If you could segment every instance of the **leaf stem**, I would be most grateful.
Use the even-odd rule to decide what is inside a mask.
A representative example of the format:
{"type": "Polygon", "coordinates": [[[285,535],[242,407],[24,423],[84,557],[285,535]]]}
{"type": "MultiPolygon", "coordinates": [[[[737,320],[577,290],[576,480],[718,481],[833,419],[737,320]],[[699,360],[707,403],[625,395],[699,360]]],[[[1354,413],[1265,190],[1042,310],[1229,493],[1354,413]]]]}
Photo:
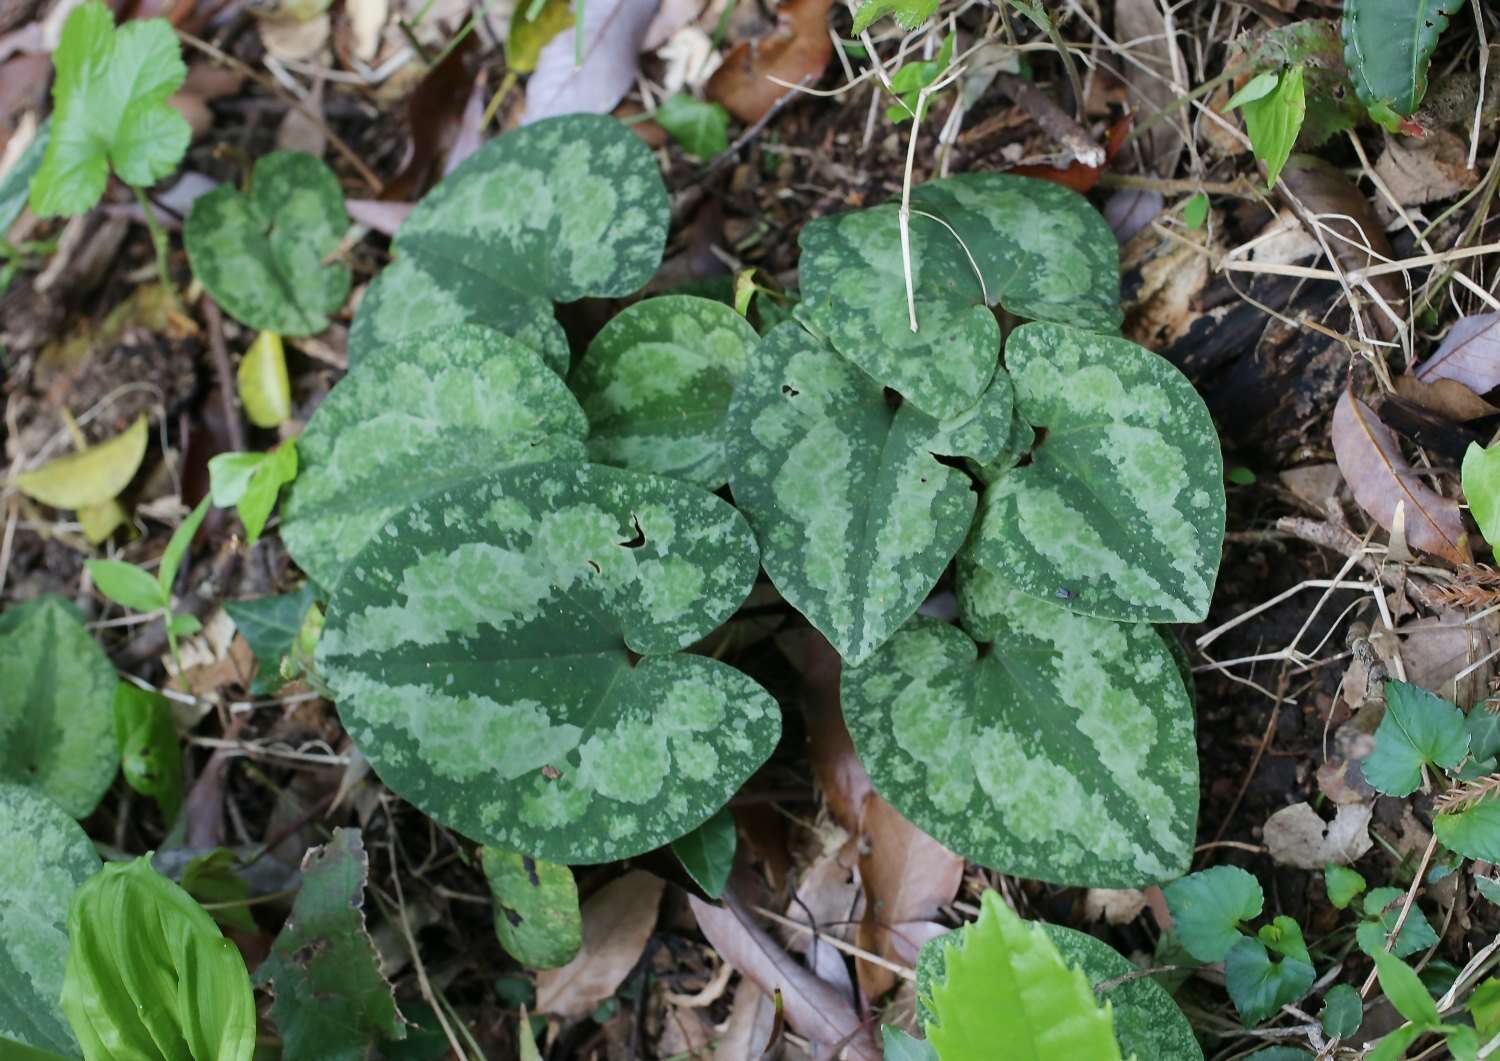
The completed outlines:
{"type": "Polygon", "coordinates": [[[168,267],[168,234],[157,217],[148,197],[142,187],[132,186],[132,190],[143,212],[145,223],[150,234],[155,253],[157,270],[161,284],[174,303],[176,302],[176,292],[172,283],[168,267]]]}

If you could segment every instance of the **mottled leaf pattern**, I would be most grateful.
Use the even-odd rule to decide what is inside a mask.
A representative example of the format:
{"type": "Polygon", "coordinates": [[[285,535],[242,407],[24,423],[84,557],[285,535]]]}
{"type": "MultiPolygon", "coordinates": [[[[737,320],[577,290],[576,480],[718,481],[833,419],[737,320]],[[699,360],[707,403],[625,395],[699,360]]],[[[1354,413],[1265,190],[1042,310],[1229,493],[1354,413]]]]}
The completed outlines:
{"type": "Polygon", "coordinates": [[[532,969],[558,968],[567,964],[577,955],[583,938],[577,885],[569,867],[537,859],[521,853],[495,847],[480,848],[481,860],[495,906],[495,930],[502,948],[520,963],[532,969]]]}
{"type": "Polygon", "coordinates": [[[58,596],[45,596],[0,614],[0,782],[16,782],[51,799],[77,819],[90,815],[115,775],[119,760],[115,742],[113,700],[117,680],[112,664],[86,628],[74,605],[58,596]]]}
{"type": "Polygon", "coordinates": [[[843,672],[842,694],[849,731],[877,789],[910,820],[949,848],[987,866],[1020,876],[1101,887],[1134,887],[1175,877],[1188,867],[1196,819],[1197,766],[1192,713],[1170,653],[1150,626],[1109,623],[1009,590],[985,570],[961,565],[960,601],[965,623],[983,649],[964,630],[927,619],[912,619],[868,662],[843,672]]]}
{"type": "Polygon", "coordinates": [[[493,330],[473,325],[458,325],[371,349],[321,404],[298,443],[301,469],[283,507],[282,538],[298,565],[322,585],[334,587],[347,563],[375,531],[403,506],[449,489],[462,480],[517,463],[584,456],[583,439],[587,429],[581,409],[560,378],[545,368],[534,351],[493,330]]]}
{"type": "Polygon", "coordinates": [[[1219,562],[1225,512],[1221,453],[1212,419],[1191,384],[1167,361],[1127,341],[1053,324],[1037,323],[1020,326],[1009,338],[1006,355],[1022,417],[1046,435],[1033,451],[1031,462],[998,479],[984,493],[980,524],[968,550],[973,559],[1032,596],[1062,600],[1082,614],[1134,622],[1200,621],[1207,612],[1219,562]]]}
{"type": "Polygon", "coordinates": [[[398,513],[352,562],[339,588],[318,650],[323,673],[337,693],[343,723],[388,785],[439,821],[483,842],[566,863],[610,861],[660,846],[708,819],[769,754],[780,732],[777,705],[754,681],[715,660],[674,653],[710,632],[743,602],[758,567],[754,541],[742,518],[722,500],[674,480],[591,465],[525,465],[434,493],[398,513]]]}
{"type": "Polygon", "coordinates": [[[878,381],[897,390],[926,413],[944,418],[970,407],[995,372],[1001,337],[991,306],[997,304],[1018,315],[1108,329],[1118,327],[1118,249],[1108,225],[1081,196],[1050,182],[999,174],[973,174],[926,183],[914,192],[909,241],[918,330],[910,330],[897,205],[892,204],[815,220],[802,229],[800,275],[803,300],[796,311],[800,319],[878,381]]]}
{"type": "Polygon", "coordinates": [[[0,861],[0,1040],[10,1039],[73,1057],[78,1049],[59,1004],[68,945],[67,923],[68,904],[74,890],[100,868],[100,860],[86,834],[60,807],[42,795],[17,785],[0,782],[0,842],[6,854],[0,861]]]}
{"type": "Polygon", "coordinates": [[[537,347],[560,372],[566,368],[567,344],[552,317],[551,302],[630,295],[648,281],[660,262],[669,220],[668,201],[655,158],[642,141],[616,120],[600,115],[576,114],[540,121],[487,142],[417,204],[392,244],[398,260],[369,286],[350,333],[350,361],[362,359],[373,346],[463,320],[486,324],[537,347]]]}
{"type": "Polygon", "coordinates": [[[225,184],[196,199],[184,227],[183,239],[194,274],[223,309],[250,328],[291,335],[308,335],[322,331],[350,291],[350,268],[339,262],[323,264],[325,258],[336,250],[349,224],[342,191],[334,174],[318,158],[299,152],[273,152],[256,161],[248,195],[225,184]]]}
{"type": "Polygon", "coordinates": [[[729,456],[735,500],[752,524],[762,547],[762,564],[785,598],[802,612],[851,663],[866,659],[917,609],[965,538],[977,502],[967,475],[938,461],[936,454],[990,459],[1007,436],[1012,415],[1011,383],[1003,373],[996,376],[979,403],[953,419],[939,423],[908,402],[893,410],[880,385],[798,326],[788,322],[766,335],[731,407],[729,456]]]}
{"type": "Polygon", "coordinates": [[[590,421],[589,454],[598,462],[669,476],[716,489],[729,480],[724,452],[725,420],[735,384],[744,372],[759,336],[740,314],[722,302],[686,295],[670,295],[644,301],[627,308],[603,327],[571,375],[570,384],[590,421]]]}

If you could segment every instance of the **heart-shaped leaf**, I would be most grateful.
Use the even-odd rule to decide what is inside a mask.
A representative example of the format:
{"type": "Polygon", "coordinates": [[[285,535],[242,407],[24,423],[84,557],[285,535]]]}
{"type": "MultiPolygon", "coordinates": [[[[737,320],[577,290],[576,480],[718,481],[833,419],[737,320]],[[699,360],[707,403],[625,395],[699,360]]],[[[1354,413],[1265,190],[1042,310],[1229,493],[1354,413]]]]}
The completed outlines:
{"type": "Polygon", "coordinates": [[[1216,431],[1204,403],[1184,376],[1167,361],[1127,341],[1054,324],[1039,323],[1020,326],[1008,339],[1006,356],[1021,417],[1045,434],[1029,462],[986,488],[979,525],[968,549],[974,560],[1028,595],[1066,600],[1069,607],[1083,614],[1132,622],[1197,622],[1206,616],[1218,567],[1225,517],[1222,460],[1216,431]]]}
{"type": "Polygon", "coordinates": [[[1463,713],[1454,705],[1417,686],[1405,682],[1389,681],[1386,685],[1386,712],[1375,733],[1375,749],[1360,764],[1366,780],[1378,791],[1391,796],[1408,796],[1421,784],[1423,764],[1431,764],[1450,769],[1456,766],[1468,751],[1469,737],[1463,713]]]}
{"type": "Polygon", "coordinates": [[[764,566],[779,590],[854,664],[867,659],[918,608],[964,540],[977,502],[968,476],[940,461],[937,455],[990,458],[1007,433],[1012,413],[1011,385],[1004,373],[995,376],[982,401],[953,419],[940,423],[906,402],[893,409],[879,384],[796,324],[777,326],[761,341],[749,373],[737,388],[730,412],[729,452],[734,498],[757,532],[764,566]]]}
{"type": "Polygon", "coordinates": [[[577,955],[583,939],[577,885],[569,867],[496,847],[482,847],[479,853],[495,906],[495,926],[497,937],[504,950],[523,965],[536,970],[563,967],[577,955]]]}
{"type": "Polygon", "coordinates": [[[755,542],[739,513],[714,496],[674,480],[591,465],[524,465],[435,491],[394,516],[349,565],[322,635],[318,655],[346,726],[387,785],[440,822],[483,842],[563,863],[611,861],[660,846],[707,820],[769,754],[780,732],[777,705],[753,680],[714,659],[676,653],[725,621],[745,599],[757,569],[755,542]]]}
{"type": "Polygon", "coordinates": [[[76,819],[90,815],[114,777],[119,762],[114,733],[113,699],[117,680],[113,666],[84,625],[76,608],[64,598],[48,595],[0,614],[0,780],[20,784],[53,800],[76,819]]]}
{"type": "Polygon", "coordinates": [[[222,185],[195,200],[182,234],[194,275],[226,311],[250,328],[296,336],[320,333],[348,295],[352,276],[347,265],[323,261],[337,249],[350,223],[337,177],[318,158],[299,152],[275,152],[261,157],[254,166],[249,193],[244,195],[231,185],[222,185]]]}
{"type": "Polygon", "coordinates": [[[898,207],[893,204],[812,221],[802,231],[799,271],[803,298],[797,316],[882,384],[893,387],[928,414],[950,417],[971,405],[993,375],[1001,336],[989,306],[999,305],[1014,315],[1107,330],[1118,328],[1118,245],[1106,222],[1083,197],[1052,182],[986,172],[924,183],[913,192],[909,229],[910,263],[918,329],[910,330],[898,207]]]}
{"type": "Polygon", "coordinates": [[[100,860],[86,834],[58,805],[38,792],[0,781],[0,842],[6,854],[0,873],[0,1003],[0,1048],[8,1039],[74,1057],[78,1049],[59,1004],[69,943],[66,925],[69,901],[76,888],[100,869],[100,860]]]}
{"type": "Polygon", "coordinates": [[[724,423],[736,383],[745,370],[758,337],[754,329],[731,306],[701,297],[674,295],[645,300],[627,308],[603,327],[568,380],[590,422],[589,453],[595,461],[678,478],[715,490],[729,480],[724,450],[724,423]]]}
{"type": "Polygon", "coordinates": [[[1274,925],[1262,930],[1261,938],[1243,937],[1234,944],[1225,959],[1225,980],[1227,989],[1246,1027],[1256,1025],[1279,1011],[1282,1006],[1296,1001],[1311,988],[1314,980],[1314,969],[1305,946],[1301,942],[1300,928],[1290,918],[1277,917],[1274,925]],[[1275,927],[1286,938],[1295,933],[1295,947],[1289,939],[1283,939],[1280,959],[1272,959],[1265,939],[1267,929],[1275,927]]]}
{"type": "Polygon", "coordinates": [[[1420,907],[1414,904],[1410,907],[1399,933],[1390,947],[1386,946],[1387,938],[1402,915],[1405,893],[1403,889],[1390,887],[1372,889],[1363,899],[1362,906],[1365,914],[1369,919],[1358,925],[1356,931],[1356,942],[1365,953],[1371,955],[1378,950],[1388,950],[1398,957],[1405,957],[1433,946],[1438,942],[1438,936],[1420,907]]]}
{"type": "Polygon", "coordinates": [[[581,409],[560,378],[546,369],[534,351],[489,328],[460,324],[375,348],[338,384],[319,407],[298,442],[299,473],[283,507],[282,539],[300,567],[325,587],[335,586],[347,562],[391,515],[408,504],[451,488],[457,482],[516,463],[582,456],[586,424],[581,409]]]}
{"type": "Polygon", "coordinates": [[[1031,878],[1101,887],[1133,887],[1174,877],[1186,868],[1191,852],[1198,794],[1192,711],[1170,653],[1152,627],[1092,619],[1009,590],[983,571],[960,567],[961,606],[966,625],[980,644],[956,627],[921,618],[908,622],[866,663],[844,670],[842,690],[847,726],[875,787],[905,816],[946,846],[982,864],[1031,878]]]}
{"type": "Polygon", "coordinates": [[[1265,896],[1255,877],[1237,866],[1217,866],[1181,878],[1166,885],[1162,889],[1183,947],[1195,958],[1203,962],[1221,962],[1241,935],[1240,924],[1260,916],[1265,896]]]}
{"type": "Polygon", "coordinates": [[[567,302],[586,297],[622,297],[638,290],[660,264],[670,212],[657,161],[641,139],[611,117],[577,113],[537,122],[491,140],[469,157],[423,199],[404,222],[392,245],[398,259],[369,286],[350,332],[350,361],[361,360],[373,346],[461,320],[490,325],[541,350],[554,367],[564,372],[569,358],[566,340],[552,316],[551,302],[567,302]]]}

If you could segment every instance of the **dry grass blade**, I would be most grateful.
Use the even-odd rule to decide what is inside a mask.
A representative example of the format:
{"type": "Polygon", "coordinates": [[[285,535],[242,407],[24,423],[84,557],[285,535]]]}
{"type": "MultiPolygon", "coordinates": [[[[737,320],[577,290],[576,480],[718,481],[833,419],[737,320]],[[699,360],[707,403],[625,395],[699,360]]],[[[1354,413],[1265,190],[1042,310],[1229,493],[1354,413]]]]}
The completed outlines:
{"type": "Polygon", "coordinates": [[[1397,439],[1366,404],[1358,400],[1346,389],[1341,395],[1334,412],[1331,431],[1336,460],[1359,505],[1388,532],[1395,527],[1398,509],[1404,508],[1406,538],[1412,547],[1457,563],[1469,561],[1470,551],[1457,500],[1443,497],[1420,480],[1402,454],[1397,439]]]}

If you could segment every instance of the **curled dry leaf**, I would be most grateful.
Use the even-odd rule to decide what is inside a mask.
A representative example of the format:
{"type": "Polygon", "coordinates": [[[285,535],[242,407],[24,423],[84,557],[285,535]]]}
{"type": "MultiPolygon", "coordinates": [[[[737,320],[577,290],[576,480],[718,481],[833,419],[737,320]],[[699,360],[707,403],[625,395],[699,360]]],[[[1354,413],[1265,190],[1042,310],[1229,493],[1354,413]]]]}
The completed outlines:
{"type": "Polygon", "coordinates": [[[553,38],[542,50],[526,85],[526,106],[522,125],[569,113],[610,113],[633,84],[638,70],[638,57],[647,31],[657,11],[657,0],[591,0],[584,8],[582,63],[574,62],[578,58],[576,32],[564,32],[553,38]]]}
{"type": "Polygon", "coordinates": [[[1440,496],[1417,476],[1402,454],[1397,439],[1366,404],[1356,399],[1346,388],[1335,407],[1331,430],[1333,446],[1338,465],[1359,506],[1389,532],[1397,525],[1397,510],[1403,511],[1407,542],[1413,548],[1456,562],[1467,562],[1471,555],[1457,500],[1440,496]]]}
{"type": "Polygon", "coordinates": [[[739,41],[727,54],[722,65],[708,81],[705,94],[709,99],[720,103],[743,122],[752,123],[763,117],[790,89],[767,79],[773,77],[790,84],[799,84],[805,78],[820,76],[832,56],[832,43],[828,34],[828,14],[833,0],[789,0],[778,9],[776,27],[769,33],[756,39],[739,41]]]}
{"type": "Polygon", "coordinates": [[[768,995],[781,990],[786,1018],[791,1028],[822,1047],[846,1042],[846,1056],[854,1061],[879,1061],[882,1053],[868,1027],[863,1025],[848,999],[800,965],[755,924],[731,892],[726,894],[726,906],[713,906],[689,895],[691,907],[704,935],[721,956],[768,995]]]}
{"type": "MultiPolygon", "coordinates": [[[[1129,86],[1132,108],[1140,114],[1143,123],[1154,119],[1159,111],[1175,105],[1178,98],[1176,45],[1157,0],[1120,0],[1115,6],[1115,38],[1129,50],[1135,62],[1121,64],[1123,74],[1129,86]]],[[[1157,121],[1142,135],[1147,146],[1148,168],[1160,176],[1171,176],[1184,147],[1180,119],[1174,116],[1157,121]]]]}
{"type": "Polygon", "coordinates": [[[572,1019],[583,1017],[612,995],[638,961],[655,925],[665,882],[638,869],[628,873],[601,889],[582,904],[582,945],[576,957],[562,968],[542,971],[537,978],[536,1008],[539,1013],[549,1013],[572,1019]]]}
{"type": "Polygon", "coordinates": [[[1113,889],[1089,888],[1084,897],[1084,913],[1087,920],[1096,921],[1103,920],[1112,925],[1124,925],[1134,920],[1146,909],[1147,897],[1143,891],[1135,889],[1113,889]]]}
{"type": "Polygon", "coordinates": [[[1482,395],[1500,386],[1500,312],[1461,317],[1453,326],[1435,353],[1415,369],[1414,374],[1418,380],[1428,383],[1443,379],[1453,380],[1463,384],[1477,394],[1482,395]]]}
{"type": "Polygon", "coordinates": [[[1364,804],[1339,804],[1333,822],[1324,821],[1306,801],[1279,809],[1265,823],[1263,837],[1273,859],[1277,863],[1309,870],[1321,869],[1329,864],[1348,865],[1366,853],[1374,844],[1367,830],[1372,816],[1371,806],[1364,804]]]}
{"type": "Polygon", "coordinates": [[[1463,422],[1482,418],[1500,413],[1500,409],[1486,401],[1465,384],[1455,379],[1439,378],[1426,382],[1413,374],[1398,376],[1393,382],[1399,396],[1448,420],[1463,422]]]}
{"type": "Polygon", "coordinates": [[[774,1000],[748,979],[742,979],[735,990],[733,1003],[727,1027],[715,1046],[714,1061],[743,1061],[747,1058],[762,1058],[771,1043],[775,1022],[774,1000]]]}
{"type": "Polygon", "coordinates": [[[1401,205],[1418,205],[1449,198],[1474,186],[1479,174],[1467,166],[1467,143],[1453,133],[1441,128],[1432,130],[1426,139],[1407,137],[1388,137],[1386,149],[1376,163],[1375,171],[1401,205]]]}

